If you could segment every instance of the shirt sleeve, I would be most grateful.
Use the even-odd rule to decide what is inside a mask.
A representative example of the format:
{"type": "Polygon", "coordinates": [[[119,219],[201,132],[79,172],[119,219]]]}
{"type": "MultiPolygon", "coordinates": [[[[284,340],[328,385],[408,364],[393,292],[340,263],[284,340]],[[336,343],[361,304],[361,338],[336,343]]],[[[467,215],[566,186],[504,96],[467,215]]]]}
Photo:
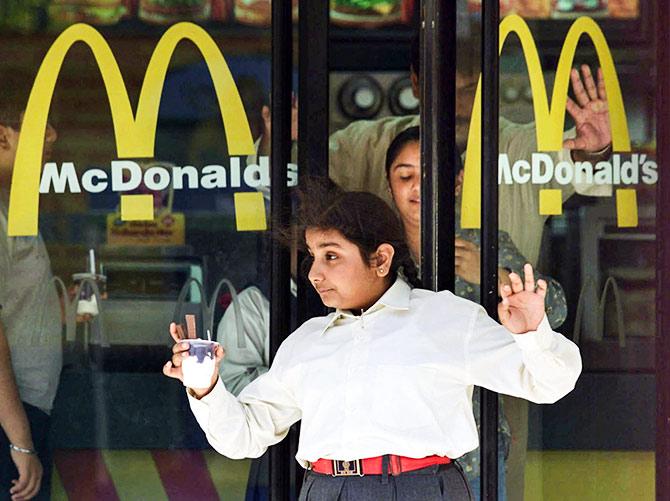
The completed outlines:
{"type": "Polygon", "coordinates": [[[8,284],[8,276],[9,278],[7,257],[5,254],[6,250],[2,244],[0,244],[0,317],[2,313],[1,308],[6,302],[6,294],[7,296],[6,284],[8,284]]]}
{"type": "Polygon", "coordinates": [[[567,300],[563,289],[560,283],[552,277],[542,274],[535,273],[536,280],[541,279],[546,281],[548,286],[545,301],[545,310],[550,327],[553,329],[560,327],[565,321],[567,317],[567,300]]]}
{"type": "MultiPolygon", "coordinates": [[[[535,123],[525,124],[515,124],[507,121],[507,126],[504,131],[507,143],[505,151],[510,155],[510,163],[519,159],[530,161],[533,153],[537,152],[537,135],[535,123]]],[[[547,188],[562,189],[564,201],[575,193],[587,196],[612,196],[612,185],[597,185],[593,183],[577,182],[576,174],[569,185],[560,185],[553,176],[548,185],[533,185],[538,189],[547,188]]],[[[554,165],[564,161],[574,164],[570,149],[562,148],[556,152],[547,152],[552,158],[554,165]]],[[[576,128],[572,127],[564,132],[563,139],[573,139],[576,135],[576,128]]]]}
{"type": "Polygon", "coordinates": [[[364,165],[363,161],[364,149],[360,148],[356,143],[357,135],[363,132],[356,121],[345,128],[334,132],[329,138],[329,177],[339,186],[347,190],[351,190],[360,189],[361,183],[357,176],[356,168],[363,170],[364,165]]]}
{"type": "MultiPolygon", "coordinates": [[[[593,183],[578,183],[575,175],[571,184],[572,187],[576,193],[584,196],[605,197],[612,196],[613,192],[613,186],[610,184],[605,184],[601,185],[593,183]]],[[[572,157],[571,150],[564,148],[558,152],[558,161],[568,161],[574,164],[572,157]]],[[[574,127],[565,131],[563,136],[564,140],[576,137],[576,128],[574,127]]]]}
{"type": "MultiPolygon", "coordinates": [[[[7,300],[7,285],[9,282],[9,269],[11,257],[10,254],[9,238],[7,235],[7,222],[3,213],[0,210],[0,306],[4,305],[7,300]]],[[[0,308],[0,317],[2,313],[0,308]]]]}
{"type": "Polygon", "coordinates": [[[518,335],[511,334],[508,330],[490,318],[483,308],[476,306],[470,325],[465,346],[465,355],[468,375],[471,383],[497,392],[529,400],[536,403],[553,403],[569,393],[574,387],[581,371],[582,365],[578,347],[562,335],[552,331],[546,315],[537,330],[518,335]]]}
{"type": "Polygon", "coordinates": [[[262,138],[262,134],[259,138],[254,141],[254,153],[252,154],[247,155],[247,165],[252,164],[256,164],[258,160],[259,154],[260,143],[262,138]]]}
{"type": "Polygon", "coordinates": [[[278,351],[273,364],[269,371],[248,385],[237,398],[227,391],[220,379],[210,393],[199,400],[188,394],[191,409],[197,421],[205,433],[209,442],[216,451],[232,459],[261,456],[269,447],[281,441],[286,435],[291,425],[301,419],[301,411],[292,391],[284,380],[284,373],[289,364],[285,342],[278,351]]]}

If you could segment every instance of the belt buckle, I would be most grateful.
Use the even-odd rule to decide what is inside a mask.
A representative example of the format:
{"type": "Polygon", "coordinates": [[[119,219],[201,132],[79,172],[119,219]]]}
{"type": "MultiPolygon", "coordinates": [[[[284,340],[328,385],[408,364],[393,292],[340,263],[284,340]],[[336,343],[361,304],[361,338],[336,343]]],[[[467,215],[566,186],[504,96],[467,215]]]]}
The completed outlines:
{"type": "Polygon", "coordinates": [[[333,466],[333,477],[344,476],[362,476],[365,474],[362,472],[361,463],[359,459],[351,461],[341,460],[332,460],[333,466]]]}

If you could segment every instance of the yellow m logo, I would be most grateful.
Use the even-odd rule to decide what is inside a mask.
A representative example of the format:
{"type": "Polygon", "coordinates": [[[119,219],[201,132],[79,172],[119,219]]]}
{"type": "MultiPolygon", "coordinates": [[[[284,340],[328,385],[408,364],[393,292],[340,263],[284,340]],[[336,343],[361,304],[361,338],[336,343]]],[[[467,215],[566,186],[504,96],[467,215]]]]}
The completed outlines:
{"type": "Polygon", "coordinates": [[[74,43],[83,42],[90,47],[101,73],[109,100],[119,158],[149,158],[154,156],[155,137],[161,94],[170,60],[178,43],[186,38],[197,46],[207,64],[218,100],[230,156],[240,156],[254,153],[253,139],[239,93],[223,55],[214,41],[205,30],[192,23],[179,23],[169,28],[159,41],[149,62],[139,97],[136,113],[132,111],[126,87],[116,60],[107,42],[94,28],[83,24],[73,25],[62,33],[52,45],[39,68],[25,111],[15,162],[10,195],[8,229],[9,236],[29,236],[38,234],[39,182],[48,113],[59,73],[67,53],[74,43]]]}
{"type": "MultiPolygon", "coordinates": [[[[538,151],[559,151],[562,147],[566,106],[570,72],[579,40],[582,34],[588,34],[594,45],[603,73],[608,101],[614,151],[630,151],[631,148],[622,95],[612,56],[602,31],[593,19],[584,17],[577,19],[572,25],[566,37],[558,62],[550,107],[548,101],[545,83],[536,45],[526,22],[517,15],[509,15],[500,22],[499,51],[501,51],[509,34],[514,33],[519,37],[528,70],[532,94],[538,147],[538,151]]],[[[461,227],[466,228],[479,228],[481,220],[481,196],[480,192],[481,178],[481,77],[477,89],[470,124],[464,169],[464,179],[461,218],[461,227]]]]}

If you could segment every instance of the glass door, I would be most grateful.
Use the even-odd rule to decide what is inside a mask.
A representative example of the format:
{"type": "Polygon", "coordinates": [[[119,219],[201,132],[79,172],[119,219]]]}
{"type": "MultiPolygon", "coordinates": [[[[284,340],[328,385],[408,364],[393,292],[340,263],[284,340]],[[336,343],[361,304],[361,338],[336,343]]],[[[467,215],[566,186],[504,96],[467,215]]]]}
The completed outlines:
{"type": "Polygon", "coordinates": [[[203,499],[267,499],[269,492],[269,457],[234,462],[212,451],[192,414],[182,384],[160,374],[173,342],[167,329],[170,320],[181,324],[190,335],[221,342],[228,352],[220,375],[234,394],[267,369],[269,363],[270,255],[270,172],[268,155],[256,155],[257,143],[264,133],[271,86],[271,2],[181,1],[123,1],[100,4],[93,2],[1,2],[0,7],[0,74],[5,85],[0,105],[3,140],[14,158],[2,164],[3,247],[9,262],[3,293],[3,322],[11,351],[19,392],[31,420],[42,418],[40,434],[51,437],[52,449],[42,457],[52,498],[203,499]],[[258,314],[253,318],[239,318],[251,307],[258,314]],[[12,293],[26,302],[12,305],[12,293]]]}

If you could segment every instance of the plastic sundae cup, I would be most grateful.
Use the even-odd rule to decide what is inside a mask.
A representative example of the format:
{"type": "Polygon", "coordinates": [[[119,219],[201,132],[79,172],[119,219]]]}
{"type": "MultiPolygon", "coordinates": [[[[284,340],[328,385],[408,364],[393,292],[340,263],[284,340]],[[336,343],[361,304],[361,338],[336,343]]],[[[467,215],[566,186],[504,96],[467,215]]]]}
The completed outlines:
{"type": "Polygon", "coordinates": [[[184,359],[182,363],[183,383],[185,387],[202,389],[210,387],[215,368],[215,353],[218,343],[213,341],[198,339],[187,339],[183,341],[189,342],[189,356],[184,359]]]}

